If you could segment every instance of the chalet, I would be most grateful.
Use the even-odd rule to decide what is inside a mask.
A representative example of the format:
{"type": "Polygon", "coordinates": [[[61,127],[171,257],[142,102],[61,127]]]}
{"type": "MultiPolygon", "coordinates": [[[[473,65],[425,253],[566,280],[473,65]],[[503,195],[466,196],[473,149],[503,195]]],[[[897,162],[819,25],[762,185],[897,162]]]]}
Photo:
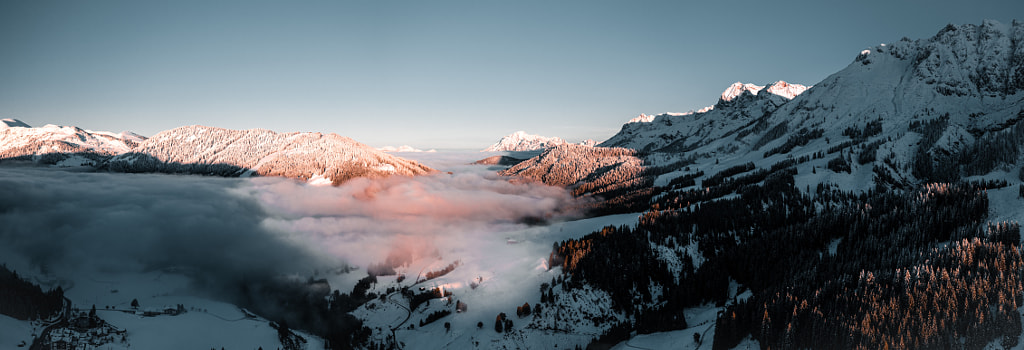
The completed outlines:
{"type": "Polygon", "coordinates": [[[51,349],[56,350],[71,350],[72,348],[72,344],[65,340],[61,339],[51,343],[51,349]]]}

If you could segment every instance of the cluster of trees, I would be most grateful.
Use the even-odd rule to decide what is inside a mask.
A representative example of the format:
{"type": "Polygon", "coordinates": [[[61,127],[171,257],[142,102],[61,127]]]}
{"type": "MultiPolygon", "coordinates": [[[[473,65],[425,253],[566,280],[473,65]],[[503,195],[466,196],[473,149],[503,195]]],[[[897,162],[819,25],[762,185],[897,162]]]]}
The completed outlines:
{"type": "Polygon", "coordinates": [[[342,293],[336,289],[332,292],[326,280],[312,280],[276,279],[265,281],[238,281],[236,293],[236,304],[246,308],[288,327],[305,330],[324,339],[327,347],[331,349],[351,349],[365,347],[372,331],[349,312],[373,298],[372,294],[367,295],[366,291],[371,283],[375,283],[375,277],[369,276],[359,281],[351,293],[342,293]]]}
{"type": "Polygon", "coordinates": [[[494,328],[497,333],[508,332],[512,330],[514,324],[512,320],[507,318],[506,313],[499,313],[496,317],[494,328]]]}
{"type": "Polygon", "coordinates": [[[718,322],[715,345],[726,348],[751,335],[769,347],[809,347],[812,342],[834,344],[837,348],[942,347],[936,338],[954,334],[968,338],[968,343],[987,343],[1009,334],[1018,335],[1011,325],[997,322],[995,315],[946,310],[967,305],[986,310],[999,310],[1012,306],[1020,288],[1019,254],[1016,245],[1020,238],[1017,225],[979,226],[989,207],[982,189],[967,184],[955,185],[931,185],[912,194],[877,193],[857,196],[819,188],[822,199],[834,204],[843,204],[809,219],[796,234],[750,242],[761,246],[741,250],[733,258],[755,255],[742,263],[760,265],[783,259],[785,265],[760,270],[738,265],[729,268],[731,275],[754,291],[754,296],[733,306],[718,322]],[[840,240],[834,254],[819,254],[813,249],[785,249],[789,246],[840,240]],[[985,324],[994,328],[982,333],[969,333],[958,325],[985,324]],[[870,294],[865,288],[864,281],[874,282],[870,294]],[[971,259],[957,262],[964,254],[973,254],[971,259]],[[987,249],[993,254],[985,258],[981,251],[987,249]],[[745,270],[755,270],[749,275],[737,273],[745,270]],[[940,247],[945,242],[952,242],[946,250],[940,247]],[[931,340],[914,343],[915,337],[931,340]],[[936,324],[921,325],[930,320],[938,320],[936,324]]]}
{"type": "Polygon", "coordinates": [[[753,162],[749,162],[744,164],[739,165],[728,168],[708,177],[702,181],[701,185],[704,187],[712,187],[720,185],[725,178],[753,170],[756,168],[753,162]]]}
{"type": "Polygon", "coordinates": [[[992,171],[998,167],[1015,163],[1020,157],[1024,143],[1024,123],[1015,122],[1024,118],[1024,110],[1021,110],[1014,122],[1000,129],[985,131],[975,131],[977,138],[958,149],[945,149],[935,145],[947,129],[949,116],[948,114],[929,121],[912,123],[910,130],[921,134],[922,138],[916,149],[912,172],[919,179],[942,182],[956,182],[963,176],[983,175],[992,171]]]}
{"type": "Polygon", "coordinates": [[[1024,108],[1018,114],[1014,124],[1004,129],[990,132],[982,136],[964,149],[959,152],[959,160],[967,176],[982,175],[992,171],[999,165],[1015,163],[1019,159],[1024,143],[1024,123],[1019,122],[1024,118],[1024,108]]]}
{"type": "Polygon", "coordinates": [[[433,271],[429,271],[424,275],[424,279],[418,281],[415,283],[419,283],[434,279],[446,275],[452,271],[462,263],[458,260],[453,262],[445,267],[439,270],[433,271]]]}
{"type": "Polygon", "coordinates": [[[864,165],[875,161],[878,148],[887,140],[881,139],[875,141],[865,144],[858,154],[857,160],[858,164],[864,165]]]}
{"type": "MultiPolygon", "coordinates": [[[[632,332],[644,333],[686,328],[683,308],[709,302],[729,307],[716,322],[715,347],[728,348],[751,336],[767,347],[815,348],[829,343],[838,348],[929,347],[972,347],[998,340],[1009,346],[1022,329],[1016,311],[1022,291],[1019,227],[1015,224],[983,225],[989,209],[985,189],[1008,185],[1002,181],[927,185],[911,191],[887,190],[883,187],[864,193],[843,192],[831,185],[818,185],[812,193],[803,193],[794,186],[795,159],[771,168],[740,172],[699,191],[667,190],[634,227],[610,227],[554,245],[549,264],[562,267],[565,289],[592,287],[607,291],[614,307],[632,320],[615,325],[601,338],[610,341],[625,339],[632,332]],[[730,298],[730,279],[751,290],[752,296],[745,300],[730,298]],[[678,265],[669,268],[657,247],[669,247],[677,256],[678,265]]],[[[555,292],[542,292],[542,299],[553,300],[555,292]]]]}
{"type": "Polygon", "coordinates": [[[914,160],[912,167],[912,174],[919,179],[940,182],[951,182],[959,179],[959,170],[954,161],[955,159],[947,152],[938,152],[932,149],[935,144],[947,129],[949,120],[948,113],[937,118],[925,121],[913,121],[910,126],[910,131],[921,134],[921,138],[915,151],[914,160]]]}
{"type": "MultiPolygon", "coordinates": [[[[835,153],[848,148],[855,144],[853,140],[847,140],[831,146],[826,150],[825,154],[830,154],[835,153]]],[[[814,155],[819,156],[821,156],[817,158],[822,158],[825,156],[819,151],[814,155]]]]}
{"type": "Polygon", "coordinates": [[[450,290],[444,290],[440,288],[432,288],[421,293],[416,294],[411,291],[408,287],[404,287],[402,290],[403,295],[407,297],[410,301],[410,310],[415,310],[420,305],[427,302],[432,299],[442,298],[453,295],[450,290]]]}
{"type": "Polygon", "coordinates": [[[61,287],[48,291],[43,291],[39,286],[21,278],[16,272],[9,269],[3,264],[0,268],[0,314],[6,315],[21,320],[44,319],[59,314],[64,304],[63,291],[61,287]]]}
{"type": "MultiPolygon", "coordinates": [[[[768,143],[773,141],[785,135],[788,131],[788,121],[783,121],[778,124],[774,126],[765,133],[753,146],[753,150],[757,150],[768,143]]],[[[758,122],[758,125],[755,125],[754,129],[756,129],[762,124],[758,122]]]]}
{"type": "Polygon", "coordinates": [[[530,316],[533,311],[531,308],[530,304],[527,302],[522,305],[523,306],[518,306],[517,309],[516,313],[519,318],[524,318],[522,317],[530,316]]]}
{"type": "Polygon", "coordinates": [[[783,144],[769,150],[762,155],[766,158],[772,155],[777,154],[787,153],[796,147],[806,145],[811,141],[820,138],[824,135],[824,130],[819,128],[811,130],[804,128],[797,131],[795,134],[790,136],[783,144]]]}
{"type": "Polygon", "coordinates": [[[451,314],[452,312],[449,310],[445,309],[443,310],[438,310],[431,313],[423,320],[419,321],[419,326],[422,327],[435,321],[451,314]]]}
{"type": "Polygon", "coordinates": [[[668,183],[667,187],[671,189],[691,187],[696,185],[696,179],[705,175],[704,171],[698,170],[698,171],[680,176],[673,179],[668,183]]]}
{"type": "Polygon", "coordinates": [[[752,171],[748,174],[724,179],[713,186],[687,190],[681,190],[659,188],[658,192],[662,193],[651,207],[657,210],[664,208],[684,208],[694,203],[709,201],[733,193],[738,193],[749,190],[756,190],[757,185],[770,177],[789,176],[795,175],[797,171],[795,165],[808,161],[809,157],[805,156],[798,159],[789,159],[781,161],[766,169],[762,168],[752,171]]]}
{"type": "Polygon", "coordinates": [[[852,126],[845,129],[842,134],[849,137],[859,143],[873,136],[880,134],[883,130],[881,117],[877,119],[866,123],[862,129],[855,126],[852,126]]]}
{"type": "Polygon", "coordinates": [[[852,170],[851,165],[846,158],[842,154],[827,162],[827,168],[837,173],[845,172],[846,173],[850,173],[852,170]]]}

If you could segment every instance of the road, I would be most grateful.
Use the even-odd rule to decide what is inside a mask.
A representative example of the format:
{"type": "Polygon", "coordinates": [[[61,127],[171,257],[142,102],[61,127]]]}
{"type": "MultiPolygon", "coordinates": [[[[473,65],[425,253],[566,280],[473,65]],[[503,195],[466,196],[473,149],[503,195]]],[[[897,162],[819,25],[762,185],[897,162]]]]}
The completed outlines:
{"type": "Polygon", "coordinates": [[[56,322],[52,323],[44,328],[40,334],[33,341],[32,345],[30,346],[30,350],[43,350],[43,343],[49,338],[49,334],[54,328],[63,327],[69,325],[67,320],[71,312],[71,300],[64,296],[64,302],[65,304],[61,314],[56,322]]]}
{"type": "Polygon", "coordinates": [[[396,326],[392,328],[392,332],[398,329],[407,322],[411,317],[411,310],[404,305],[398,302],[393,300],[392,297],[396,295],[401,295],[401,292],[394,292],[387,296],[388,301],[407,311],[407,315],[405,319],[400,323],[396,326]]]}

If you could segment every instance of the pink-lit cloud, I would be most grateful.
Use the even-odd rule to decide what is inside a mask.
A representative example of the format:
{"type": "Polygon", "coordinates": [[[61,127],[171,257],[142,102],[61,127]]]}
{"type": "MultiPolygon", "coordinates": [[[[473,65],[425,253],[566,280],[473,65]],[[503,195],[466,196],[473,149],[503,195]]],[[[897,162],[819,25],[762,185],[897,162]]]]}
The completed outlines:
{"type": "Polygon", "coordinates": [[[268,214],[262,226],[326,258],[341,257],[359,265],[381,261],[395,245],[412,246],[415,254],[425,254],[441,247],[446,249],[469,248],[476,239],[497,239],[492,234],[525,226],[524,221],[560,220],[576,216],[577,202],[565,189],[537,184],[511,183],[507,180],[477,173],[466,173],[453,175],[443,174],[416,178],[396,177],[377,180],[357,179],[336,187],[310,186],[299,182],[276,179],[256,179],[234,191],[239,195],[256,198],[268,214]]]}

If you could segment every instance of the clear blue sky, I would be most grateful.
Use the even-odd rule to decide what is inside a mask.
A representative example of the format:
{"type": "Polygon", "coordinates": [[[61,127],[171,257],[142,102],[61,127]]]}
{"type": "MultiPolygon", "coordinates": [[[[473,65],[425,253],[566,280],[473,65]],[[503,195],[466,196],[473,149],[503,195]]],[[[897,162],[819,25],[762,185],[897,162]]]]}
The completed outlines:
{"type": "Polygon", "coordinates": [[[948,23],[979,23],[988,17],[1008,24],[1014,15],[1024,17],[1023,1],[623,1],[24,1],[0,0],[0,118],[17,118],[37,127],[48,123],[111,131],[131,130],[147,136],[176,126],[200,124],[227,128],[335,132],[375,146],[408,144],[420,148],[481,148],[516,130],[574,140],[608,138],[627,120],[640,113],[683,112],[713,104],[722,90],[735,81],[764,84],[779,80],[812,85],[849,64],[862,48],[904,38],[929,38],[948,23]]]}

